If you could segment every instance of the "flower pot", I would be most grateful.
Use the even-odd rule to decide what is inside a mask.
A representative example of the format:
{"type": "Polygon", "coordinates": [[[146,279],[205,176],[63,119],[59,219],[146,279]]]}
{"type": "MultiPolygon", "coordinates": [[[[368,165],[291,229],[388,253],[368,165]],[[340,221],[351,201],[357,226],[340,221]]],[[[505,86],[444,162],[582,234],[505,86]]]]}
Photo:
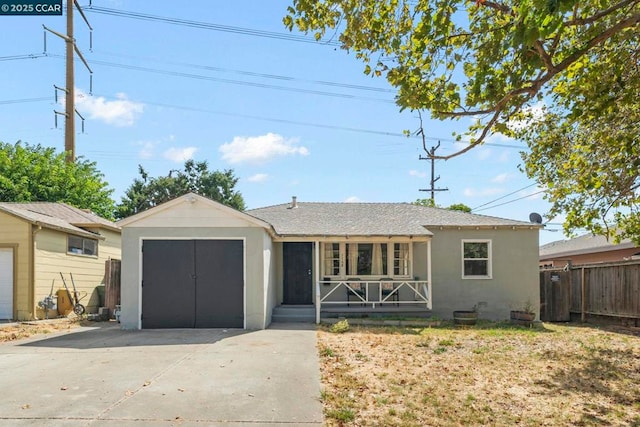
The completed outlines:
{"type": "Polygon", "coordinates": [[[511,323],[526,326],[531,326],[535,318],[535,313],[533,313],[522,311],[515,310],[510,312],[510,319],[511,323]]]}
{"type": "Polygon", "coordinates": [[[475,325],[477,321],[478,317],[478,313],[475,311],[454,311],[453,314],[454,324],[459,325],[475,325]]]}

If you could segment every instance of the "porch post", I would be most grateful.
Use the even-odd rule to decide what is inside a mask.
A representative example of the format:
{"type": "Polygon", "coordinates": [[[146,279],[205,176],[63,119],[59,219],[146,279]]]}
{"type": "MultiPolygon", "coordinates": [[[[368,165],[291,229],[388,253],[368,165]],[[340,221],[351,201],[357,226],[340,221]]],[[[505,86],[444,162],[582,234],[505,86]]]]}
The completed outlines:
{"type": "Polygon", "coordinates": [[[315,240],[314,272],[315,305],[316,311],[316,324],[320,323],[321,300],[319,280],[320,278],[320,242],[315,240]]]}

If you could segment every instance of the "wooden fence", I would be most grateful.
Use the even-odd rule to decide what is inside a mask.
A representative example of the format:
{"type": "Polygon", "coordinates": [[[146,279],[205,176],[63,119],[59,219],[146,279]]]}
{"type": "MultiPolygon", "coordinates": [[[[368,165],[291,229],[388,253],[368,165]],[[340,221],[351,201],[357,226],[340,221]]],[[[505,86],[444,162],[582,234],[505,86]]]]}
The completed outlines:
{"type": "Polygon", "coordinates": [[[615,318],[635,319],[636,324],[640,318],[640,262],[636,261],[622,262],[572,266],[564,270],[544,270],[540,272],[541,320],[546,321],[568,321],[571,314],[580,314],[581,320],[585,321],[587,316],[603,316],[615,318]]]}
{"type": "Polygon", "coordinates": [[[105,305],[109,310],[109,316],[113,317],[116,305],[120,305],[120,295],[121,283],[120,279],[121,273],[121,260],[110,259],[105,262],[105,305]]]}

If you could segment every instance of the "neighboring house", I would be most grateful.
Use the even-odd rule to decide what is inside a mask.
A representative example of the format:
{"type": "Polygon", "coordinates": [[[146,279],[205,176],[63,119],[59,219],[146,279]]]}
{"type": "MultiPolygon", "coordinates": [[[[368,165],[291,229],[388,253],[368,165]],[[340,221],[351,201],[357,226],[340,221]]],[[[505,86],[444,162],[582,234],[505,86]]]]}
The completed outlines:
{"type": "Polygon", "coordinates": [[[634,259],[640,259],[640,247],[636,246],[631,240],[627,239],[617,244],[601,235],[594,235],[590,233],[571,239],[552,242],[541,246],[539,253],[539,264],[541,268],[561,268],[569,264],[575,265],[623,261],[634,259]]]}
{"type": "MultiPolygon", "coordinates": [[[[86,295],[81,302],[89,312],[97,311],[99,299],[96,287],[103,282],[106,259],[120,259],[120,228],[114,223],[93,214],[62,203],[32,202],[28,203],[0,203],[0,319],[30,320],[45,318],[45,312],[38,305],[53,289],[54,297],[57,290],[64,288],[60,273],[64,273],[68,286],[72,287],[70,272],[81,296],[86,295]]],[[[53,311],[47,315],[57,315],[53,311]]]]}
{"type": "Polygon", "coordinates": [[[299,203],[285,204],[241,212],[195,194],[188,194],[118,222],[122,229],[122,311],[120,319],[124,328],[208,327],[265,328],[271,323],[273,310],[281,305],[312,307],[318,321],[320,314],[335,310],[375,314],[394,310],[401,315],[418,310],[443,318],[452,318],[452,310],[463,310],[478,306],[484,318],[507,319],[511,310],[529,302],[539,306],[538,249],[539,226],[535,224],[403,203],[299,203]]]}

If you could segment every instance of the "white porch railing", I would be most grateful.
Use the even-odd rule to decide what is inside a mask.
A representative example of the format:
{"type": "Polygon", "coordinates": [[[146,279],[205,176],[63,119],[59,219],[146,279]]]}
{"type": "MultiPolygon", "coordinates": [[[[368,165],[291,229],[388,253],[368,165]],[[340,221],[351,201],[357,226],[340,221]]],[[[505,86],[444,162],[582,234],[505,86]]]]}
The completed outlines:
{"type": "Polygon", "coordinates": [[[416,280],[381,280],[376,281],[352,280],[337,280],[333,281],[316,281],[315,305],[316,309],[316,322],[319,323],[322,305],[343,305],[347,306],[351,304],[370,305],[372,310],[385,305],[394,304],[398,306],[408,304],[414,305],[419,304],[424,304],[426,309],[432,310],[432,292],[431,285],[428,281],[416,280]]]}

